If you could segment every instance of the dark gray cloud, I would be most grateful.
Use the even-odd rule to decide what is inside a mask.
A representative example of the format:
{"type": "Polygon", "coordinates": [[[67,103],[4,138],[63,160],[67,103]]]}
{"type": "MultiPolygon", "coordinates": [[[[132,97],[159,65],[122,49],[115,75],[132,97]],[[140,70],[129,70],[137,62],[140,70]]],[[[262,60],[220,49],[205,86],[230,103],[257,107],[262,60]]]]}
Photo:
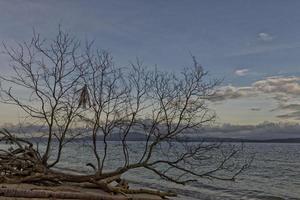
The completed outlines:
{"type": "Polygon", "coordinates": [[[278,106],[278,108],[272,110],[272,111],[277,110],[285,111],[289,111],[288,113],[277,115],[276,117],[280,119],[289,119],[300,120],[300,104],[294,103],[290,104],[282,103],[278,106]]]}
{"type": "Polygon", "coordinates": [[[300,111],[294,111],[296,112],[286,113],[288,114],[277,115],[278,118],[285,119],[291,119],[300,120],[300,111]]]}
{"type": "MultiPolygon", "coordinates": [[[[227,124],[206,126],[199,129],[195,129],[194,132],[190,132],[189,135],[193,137],[202,137],[225,138],[250,139],[256,139],[260,140],[269,139],[299,138],[300,138],[300,124],[292,123],[277,123],[266,122],[256,125],[239,125],[227,124]]],[[[6,128],[14,133],[23,134],[22,136],[26,137],[37,136],[44,136],[47,131],[44,126],[40,125],[25,124],[11,125],[7,124],[6,126],[2,126],[2,128],[6,128]]],[[[73,130],[84,135],[89,133],[90,130],[85,128],[78,128],[73,130]]],[[[139,129],[135,131],[139,134],[139,129]]]]}
{"type": "Polygon", "coordinates": [[[255,108],[257,107],[253,108],[250,108],[251,111],[261,111],[261,108],[255,108]]]}
{"type": "Polygon", "coordinates": [[[293,138],[300,138],[300,124],[284,123],[277,123],[266,122],[256,125],[239,125],[225,124],[218,126],[210,127],[206,127],[201,130],[201,134],[206,137],[216,137],[225,138],[260,139],[270,139],[293,138]]]}
{"type": "Polygon", "coordinates": [[[281,104],[280,109],[291,110],[299,110],[300,112],[300,104],[289,104],[285,105],[282,105],[281,104]]]}

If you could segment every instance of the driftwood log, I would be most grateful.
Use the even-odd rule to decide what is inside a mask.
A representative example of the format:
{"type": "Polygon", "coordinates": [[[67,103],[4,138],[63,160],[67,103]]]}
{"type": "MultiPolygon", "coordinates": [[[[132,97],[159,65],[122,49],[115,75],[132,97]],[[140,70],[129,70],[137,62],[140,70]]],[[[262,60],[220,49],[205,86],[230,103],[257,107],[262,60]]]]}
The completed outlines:
{"type": "Polygon", "coordinates": [[[25,198],[36,198],[57,199],[79,199],[100,200],[114,200],[112,199],[119,200],[124,200],[129,198],[123,197],[119,197],[106,195],[102,195],[81,193],[67,192],[59,191],[59,192],[44,190],[32,190],[20,189],[4,188],[0,188],[0,196],[8,197],[25,198]]]}

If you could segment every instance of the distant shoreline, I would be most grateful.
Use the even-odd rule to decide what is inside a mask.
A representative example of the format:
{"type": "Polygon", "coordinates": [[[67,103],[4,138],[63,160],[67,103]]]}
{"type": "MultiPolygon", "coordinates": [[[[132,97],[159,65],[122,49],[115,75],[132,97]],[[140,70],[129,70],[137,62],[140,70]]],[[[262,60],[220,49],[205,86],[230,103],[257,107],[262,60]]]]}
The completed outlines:
{"type": "MultiPolygon", "coordinates": [[[[188,137],[190,138],[183,138],[175,140],[173,141],[176,142],[213,142],[234,143],[300,143],[300,138],[289,138],[281,139],[277,138],[273,139],[251,139],[231,138],[214,138],[210,137],[204,138],[194,138],[188,137]]],[[[37,137],[34,137],[30,138],[25,138],[36,142],[41,142],[46,141],[46,138],[37,137]]],[[[73,139],[73,142],[91,141],[91,138],[87,137],[83,137],[81,138],[77,138],[73,139]]],[[[127,142],[139,142],[146,141],[144,138],[128,138],[127,142]]],[[[109,138],[105,141],[112,142],[116,142],[121,141],[121,140],[114,138],[109,138]]],[[[98,137],[96,141],[102,141],[103,139],[102,137],[98,137]]]]}

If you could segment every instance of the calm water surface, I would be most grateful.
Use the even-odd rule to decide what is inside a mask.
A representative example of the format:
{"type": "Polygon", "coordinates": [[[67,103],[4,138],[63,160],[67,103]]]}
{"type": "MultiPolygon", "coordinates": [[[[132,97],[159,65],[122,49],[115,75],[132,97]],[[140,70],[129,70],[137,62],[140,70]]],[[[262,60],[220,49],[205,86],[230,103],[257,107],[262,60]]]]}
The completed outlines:
{"type": "MultiPolygon", "coordinates": [[[[132,187],[149,187],[155,189],[176,191],[179,195],[176,199],[196,200],[194,199],[213,200],[229,199],[238,200],[246,200],[265,199],[269,200],[284,199],[300,199],[300,144],[277,144],[249,143],[244,146],[248,152],[256,154],[255,158],[250,169],[239,176],[235,182],[219,181],[213,181],[205,179],[198,183],[193,183],[183,186],[161,180],[156,176],[145,170],[135,170],[125,174],[125,178],[130,182],[132,187]]],[[[66,148],[62,157],[62,161],[58,167],[65,168],[71,168],[85,173],[92,170],[84,165],[94,160],[91,153],[91,148],[81,142],[70,143],[66,148]]],[[[120,151],[120,144],[117,142],[111,142],[111,147],[108,151],[110,152],[106,168],[110,168],[114,169],[122,164],[123,157],[120,151]]],[[[141,142],[129,142],[132,154],[132,160],[141,150],[142,146],[141,142]]],[[[44,148],[41,144],[39,148],[44,148]]]]}
{"type": "MultiPolygon", "coordinates": [[[[125,175],[125,178],[129,180],[134,187],[149,187],[158,189],[171,190],[176,191],[179,195],[177,199],[185,199],[189,200],[202,199],[206,200],[229,199],[268,199],[272,200],[281,199],[300,199],[300,144],[263,144],[249,143],[245,145],[248,152],[256,153],[255,159],[252,164],[251,168],[243,174],[239,176],[235,182],[203,180],[199,183],[194,183],[184,186],[178,185],[161,180],[154,175],[144,170],[134,170],[125,175]]],[[[79,143],[74,143],[68,146],[64,155],[64,162],[60,164],[60,167],[69,167],[83,171],[87,171],[90,169],[81,167],[93,160],[92,157],[88,157],[85,151],[90,151],[89,148],[79,143]]],[[[117,141],[114,148],[110,149],[113,156],[109,157],[108,167],[119,166],[122,159],[121,153],[115,154],[112,152],[119,147],[117,141]]],[[[139,150],[140,142],[132,142],[129,144],[137,153],[139,150]]]]}

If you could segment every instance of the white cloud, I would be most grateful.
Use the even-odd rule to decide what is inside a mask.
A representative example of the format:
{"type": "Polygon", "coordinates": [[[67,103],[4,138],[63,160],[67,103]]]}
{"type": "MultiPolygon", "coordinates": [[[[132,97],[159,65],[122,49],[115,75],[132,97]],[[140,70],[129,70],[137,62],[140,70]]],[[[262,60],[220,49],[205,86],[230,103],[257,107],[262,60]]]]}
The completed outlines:
{"type": "Polygon", "coordinates": [[[290,76],[292,77],[284,77],[279,76],[275,77],[268,77],[265,79],[254,82],[250,86],[246,87],[238,87],[230,85],[219,87],[216,92],[216,97],[212,100],[216,101],[220,101],[228,99],[233,99],[252,96],[255,95],[264,94],[269,93],[267,94],[272,94],[274,99],[278,101],[283,101],[288,99],[292,96],[300,96],[300,77],[290,76]]]}
{"type": "Polygon", "coordinates": [[[258,33],[258,38],[260,41],[269,42],[273,40],[275,38],[273,36],[268,33],[262,32],[260,33],[258,33]]]}
{"type": "Polygon", "coordinates": [[[278,93],[290,95],[300,95],[300,77],[284,77],[279,76],[275,77],[269,77],[263,80],[258,81],[252,84],[252,86],[255,90],[260,91],[266,93],[278,93]]]}
{"type": "Polygon", "coordinates": [[[218,88],[214,95],[210,100],[215,102],[217,101],[221,101],[229,99],[235,99],[252,96],[254,94],[253,89],[252,87],[237,87],[229,85],[227,86],[225,86],[218,88]]]}
{"type": "Polygon", "coordinates": [[[248,74],[249,70],[250,69],[239,69],[234,72],[236,74],[234,75],[240,76],[244,76],[248,74]]]}
{"type": "MultiPolygon", "coordinates": [[[[300,94],[300,76],[296,77],[296,76],[285,77],[281,76],[276,76],[274,77],[268,77],[262,80],[257,81],[253,83],[247,87],[236,87],[231,85],[225,86],[218,88],[216,92],[215,91],[216,96],[210,100],[214,102],[222,101],[230,99],[239,99],[256,96],[267,95],[274,100],[280,105],[276,108],[270,111],[289,111],[288,113],[277,115],[278,118],[283,119],[293,119],[300,120],[300,102],[299,100],[300,94]],[[292,103],[296,101],[298,103],[292,103]]],[[[258,111],[258,109],[250,109],[253,111],[258,111]]]]}

